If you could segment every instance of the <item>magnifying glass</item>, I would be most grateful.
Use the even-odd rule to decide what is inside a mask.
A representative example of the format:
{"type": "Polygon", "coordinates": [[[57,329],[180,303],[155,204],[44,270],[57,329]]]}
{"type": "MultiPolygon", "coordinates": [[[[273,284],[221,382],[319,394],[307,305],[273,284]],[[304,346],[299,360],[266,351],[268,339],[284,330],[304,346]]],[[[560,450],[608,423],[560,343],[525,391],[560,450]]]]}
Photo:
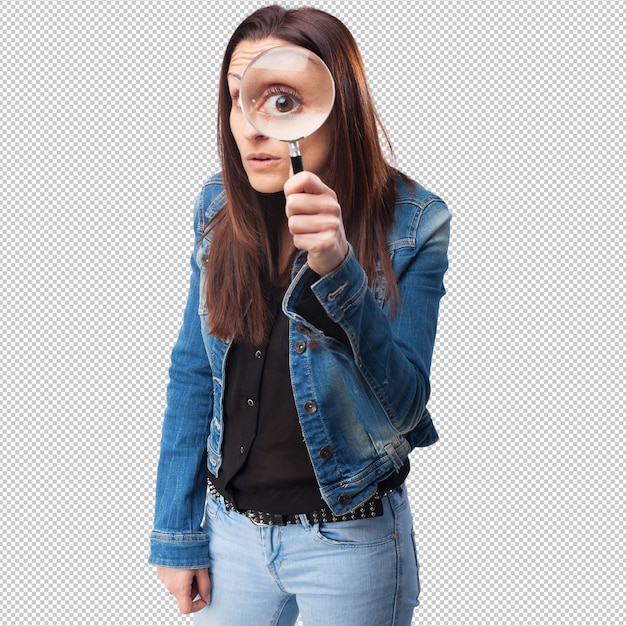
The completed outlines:
{"type": "Polygon", "coordinates": [[[312,134],[323,125],[332,110],[335,96],[335,85],[329,70],[320,57],[305,48],[289,45],[268,48],[252,60],[243,73],[240,89],[240,101],[243,112],[249,123],[266,137],[289,143],[290,155],[294,173],[303,171],[303,164],[298,141],[312,134]]]}

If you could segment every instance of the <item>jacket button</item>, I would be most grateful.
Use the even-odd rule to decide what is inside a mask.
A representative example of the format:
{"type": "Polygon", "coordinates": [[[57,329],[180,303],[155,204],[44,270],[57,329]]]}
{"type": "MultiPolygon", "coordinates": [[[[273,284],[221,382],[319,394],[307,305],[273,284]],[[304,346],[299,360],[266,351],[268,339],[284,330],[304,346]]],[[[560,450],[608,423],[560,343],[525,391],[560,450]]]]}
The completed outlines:
{"type": "Polygon", "coordinates": [[[317,404],[313,401],[306,401],[304,404],[304,408],[306,412],[306,413],[311,414],[315,413],[317,410],[317,404]]]}
{"type": "Polygon", "coordinates": [[[328,446],[325,446],[320,449],[319,454],[320,457],[325,460],[329,459],[332,455],[332,448],[328,446]]]}
{"type": "Polygon", "coordinates": [[[306,348],[306,343],[301,340],[297,340],[295,344],[295,351],[297,354],[301,354],[305,352],[306,348]]]}
{"type": "Polygon", "coordinates": [[[341,494],[338,499],[340,505],[346,505],[350,504],[351,500],[351,496],[348,494],[341,494]]]}

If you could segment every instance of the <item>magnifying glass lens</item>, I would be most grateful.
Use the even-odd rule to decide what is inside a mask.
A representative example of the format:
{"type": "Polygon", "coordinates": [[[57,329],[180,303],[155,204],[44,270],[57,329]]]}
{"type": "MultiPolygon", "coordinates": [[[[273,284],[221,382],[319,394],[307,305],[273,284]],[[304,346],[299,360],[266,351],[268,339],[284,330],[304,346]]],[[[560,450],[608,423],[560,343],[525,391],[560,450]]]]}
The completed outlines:
{"type": "Polygon", "coordinates": [[[240,92],[240,100],[243,111],[249,122],[260,132],[267,137],[288,142],[295,142],[315,132],[326,120],[332,109],[335,93],[334,82],[328,68],[319,57],[307,49],[295,46],[279,46],[265,51],[252,60],[243,74],[240,92]]]}

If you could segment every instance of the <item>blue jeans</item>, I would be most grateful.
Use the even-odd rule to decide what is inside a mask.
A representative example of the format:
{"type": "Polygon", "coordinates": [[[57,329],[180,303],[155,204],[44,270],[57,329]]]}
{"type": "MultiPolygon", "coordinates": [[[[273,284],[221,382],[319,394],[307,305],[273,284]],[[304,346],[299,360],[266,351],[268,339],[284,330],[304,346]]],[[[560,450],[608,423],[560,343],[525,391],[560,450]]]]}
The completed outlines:
{"type": "Polygon", "coordinates": [[[419,585],[418,564],[413,535],[410,507],[405,486],[383,497],[384,516],[351,521],[311,524],[301,515],[302,524],[279,526],[257,527],[247,517],[226,508],[220,500],[208,495],[203,528],[209,535],[212,591],[211,604],[195,615],[194,626],[294,626],[300,613],[305,626],[410,626],[414,607],[418,605],[419,585]]]}

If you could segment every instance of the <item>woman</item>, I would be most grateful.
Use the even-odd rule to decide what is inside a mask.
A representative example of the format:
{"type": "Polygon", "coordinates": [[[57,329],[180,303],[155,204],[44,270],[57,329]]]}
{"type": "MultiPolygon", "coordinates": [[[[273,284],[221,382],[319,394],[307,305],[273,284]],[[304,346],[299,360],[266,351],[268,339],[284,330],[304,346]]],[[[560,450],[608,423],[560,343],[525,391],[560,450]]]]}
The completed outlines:
{"type": "Polygon", "coordinates": [[[443,201],[387,164],[379,143],[379,122],[367,86],[362,60],[354,39],[342,23],[326,13],[311,8],[290,10],[274,6],[255,11],[237,28],[226,49],[221,72],[218,119],[222,173],[209,179],[195,202],[195,227],[198,243],[191,259],[192,277],[181,333],[173,350],[157,480],[157,499],[150,559],[183,613],[195,612],[197,625],[295,624],[299,613],[305,625],[408,625],[419,596],[418,568],[405,482],[409,469],[408,455],[413,448],[433,444],[438,437],[427,409],[430,366],[447,259],[449,214],[443,201]],[[239,102],[240,79],[251,60],[269,48],[288,43],[316,52],[328,66],[336,84],[335,106],[324,126],[300,143],[306,171],[292,175],[287,144],[263,136],[247,122],[239,102]]]}

